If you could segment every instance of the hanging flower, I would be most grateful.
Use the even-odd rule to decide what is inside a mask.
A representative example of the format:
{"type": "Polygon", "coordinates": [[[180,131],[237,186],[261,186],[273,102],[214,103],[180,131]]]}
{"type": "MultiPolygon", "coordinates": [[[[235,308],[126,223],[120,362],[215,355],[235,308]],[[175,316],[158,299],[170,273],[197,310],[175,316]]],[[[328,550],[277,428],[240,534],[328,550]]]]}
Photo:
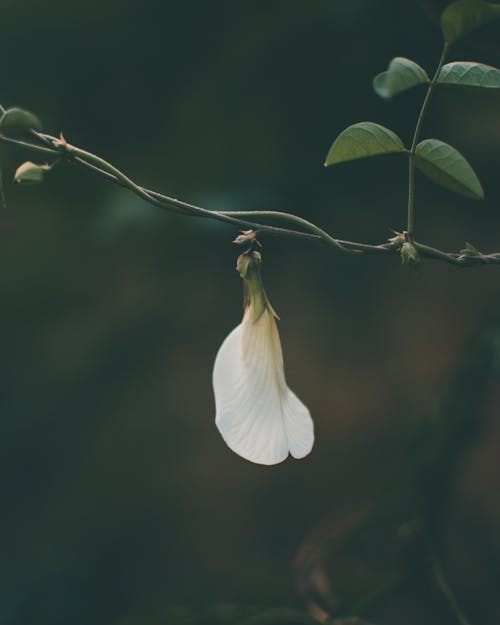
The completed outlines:
{"type": "Polygon", "coordinates": [[[264,465],[272,465],[284,461],[289,453],[296,458],[302,458],[309,454],[315,441],[313,423],[308,409],[286,385],[281,344],[276,322],[277,316],[266,295],[260,273],[261,255],[256,251],[248,251],[238,258],[237,268],[244,282],[244,314],[242,322],[229,334],[218,351],[214,366],[213,379],[216,407],[216,424],[227,445],[235,452],[247,460],[264,465]]]}

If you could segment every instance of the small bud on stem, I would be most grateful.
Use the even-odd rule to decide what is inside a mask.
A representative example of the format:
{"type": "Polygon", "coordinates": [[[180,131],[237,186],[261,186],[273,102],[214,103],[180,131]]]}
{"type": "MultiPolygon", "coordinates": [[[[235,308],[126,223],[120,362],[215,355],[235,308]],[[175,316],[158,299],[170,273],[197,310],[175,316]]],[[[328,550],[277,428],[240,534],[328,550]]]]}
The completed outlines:
{"type": "Polygon", "coordinates": [[[401,248],[401,254],[402,264],[406,264],[414,268],[417,268],[420,262],[420,257],[417,249],[413,243],[409,241],[405,241],[401,248]]]}
{"type": "Polygon", "coordinates": [[[14,175],[14,180],[18,183],[26,186],[31,185],[39,184],[43,182],[45,173],[52,168],[47,164],[42,165],[27,161],[18,167],[14,175]]]}

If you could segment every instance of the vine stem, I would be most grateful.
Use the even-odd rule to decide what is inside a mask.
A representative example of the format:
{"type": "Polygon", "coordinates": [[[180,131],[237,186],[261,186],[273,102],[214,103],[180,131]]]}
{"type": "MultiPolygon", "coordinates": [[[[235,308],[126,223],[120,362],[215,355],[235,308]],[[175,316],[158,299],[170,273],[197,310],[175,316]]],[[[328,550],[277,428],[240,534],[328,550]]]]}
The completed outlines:
{"type": "Polygon", "coordinates": [[[414,233],[414,188],[415,158],[416,150],[420,136],[424,118],[429,106],[432,95],[440,73],[445,61],[448,52],[449,44],[445,43],[442,52],[439,62],[433,77],[428,86],[426,94],[417,120],[409,153],[408,196],[407,234],[412,241],[414,233]]]}
{"type": "MultiPolygon", "coordinates": [[[[75,164],[112,183],[129,190],[150,204],[184,216],[214,219],[231,225],[277,236],[320,242],[337,250],[348,253],[399,256],[402,238],[402,234],[397,236],[401,240],[375,244],[344,240],[336,238],[315,224],[295,214],[277,211],[216,211],[197,206],[144,187],[138,184],[116,167],[99,156],[50,135],[32,131],[31,135],[36,142],[0,135],[0,142],[4,142],[70,163],[75,164]],[[262,223],[260,219],[270,219],[293,225],[294,229],[262,223]]],[[[479,252],[448,252],[417,242],[413,242],[421,257],[442,261],[456,266],[465,267],[490,264],[500,266],[500,253],[483,254],[479,252]]]]}
{"type": "Polygon", "coordinates": [[[442,566],[438,559],[434,555],[432,558],[432,572],[437,586],[445,598],[452,612],[460,625],[472,625],[463,612],[453,591],[447,579],[442,566]]]}

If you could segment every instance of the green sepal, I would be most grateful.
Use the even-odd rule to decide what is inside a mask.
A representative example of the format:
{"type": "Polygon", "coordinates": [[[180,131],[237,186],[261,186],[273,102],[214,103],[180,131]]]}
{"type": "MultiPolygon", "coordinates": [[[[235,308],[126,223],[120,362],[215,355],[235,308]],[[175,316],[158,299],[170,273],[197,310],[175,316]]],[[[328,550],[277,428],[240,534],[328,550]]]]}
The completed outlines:
{"type": "Polygon", "coordinates": [[[238,257],[237,262],[237,270],[243,280],[244,288],[244,309],[250,309],[252,312],[252,319],[255,323],[267,308],[277,319],[278,316],[270,303],[264,288],[260,269],[262,262],[262,257],[260,253],[254,250],[245,252],[238,257]]]}
{"type": "Polygon", "coordinates": [[[402,263],[410,266],[414,268],[418,267],[420,261],[420,257],[417,249],[413,243],[409,241],[405,241],[402,246],[400,252],[402,263]]]}
{"type": "Polygon", "coordinates": [[[388,241],[392,246],[396,248],[400,248],[401,246],[405,241],[405,237],[404,233],[394,232],[394,236],[389,238],[388,237],[388,241]]]}
{"type": "Polygon", "coordinates": [[[460,255],[463,256],[480,256],[481,254],[477,249],[477,248],[468,242],[465,243],[465,248],[461,249],[460,251],[460,255]]]}

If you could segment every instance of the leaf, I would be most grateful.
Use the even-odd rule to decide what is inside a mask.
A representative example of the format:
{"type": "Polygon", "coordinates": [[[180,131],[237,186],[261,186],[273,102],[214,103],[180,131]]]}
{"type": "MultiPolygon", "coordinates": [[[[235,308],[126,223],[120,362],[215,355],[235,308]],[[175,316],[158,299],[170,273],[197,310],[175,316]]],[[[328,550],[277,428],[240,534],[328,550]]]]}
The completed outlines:
{"type": "Polygon", "coordinates": [[[417,145],[415,156],[415,163],[418,168],[433,181],[444,187],[470,198],[477,199],[484,199],[484,193],[480,182],[471,166],[463,156],[453,147],[437,139],[427,139],[417,145]]]}
{"type": "Polygon", "coordinates": [[[361,122],[350,126],[340,133],[332,145],[326,157],[325,166],[333,165],[338,163],[380,154],[406,151],[401,139],[391,130],[378,124],[371,122],[361,122]]]}
{"type": "Polygon", "coordinates": [[[487,24],[500,17],[500,5],[487,2],[483,0],[458,0],[446,7],[441,16],[441,26],[446,43],[451,44],[471,32],[487,24]]]}
{"type": "Polygon", "coordinates": [[[490,89],[500,89],[500,70],[496,68],[483,64],[471,62],[453,62],[445,65],[441,70],[437,80],[438,84],[475,88],[490,89]]]}
{"type": "Polygon", "coordinates": [[[41,124],[37,116],[30,112],[20,108],[15,107],[7,110],[0,119],[0,132],[8,136],[16,136],[21,135],[32,129],[37,130],[41,130],[41,124]]]}
{"type": "Polygon", "coordinates": [[[429,78],[425,70],[412,60],[401,57],[397,57],[392,59],[386,71],[379,74],[373,79],[373,87],[378,96],[388,99],[399,93],[412,88],[420,84],[429,82],[429,78]]]}

